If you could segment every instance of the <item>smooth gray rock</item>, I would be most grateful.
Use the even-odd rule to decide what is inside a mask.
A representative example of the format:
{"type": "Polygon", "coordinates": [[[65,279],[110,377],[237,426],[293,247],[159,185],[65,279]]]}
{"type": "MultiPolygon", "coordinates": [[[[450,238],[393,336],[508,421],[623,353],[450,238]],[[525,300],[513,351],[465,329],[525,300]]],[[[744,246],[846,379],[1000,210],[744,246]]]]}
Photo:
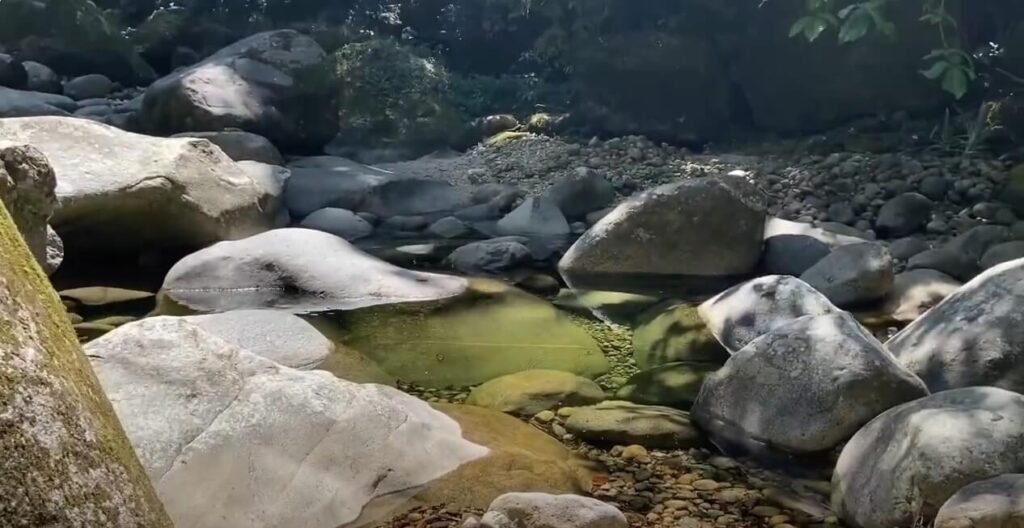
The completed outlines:
{"type": "Polygon", "coordinates": [[[335,235],[351,242],[371,235],[374,229],[372,225],[352,212],[344,209],[334,208],[325,208],[314,212],[301,221],[300,226],[305,228],[318,230],[335,235]]]}
{"type": "Polygon", "coordinates": [[[902,261],[906,261],[915,256],[930,249],[929,244],[920,238],[912,237],[906,237],[895,241],[889,245],[889,251],[893,258],[902,261]]]}
{"type": "Polygon", "coordinates": [[[975,227],[960,235],[939,248],[923,252],[911,258],[908,263],[908,269],[933,269],[941,271],[962,281],[968,281],[981,272],[980,260],[991,247],[1011,239],[1011,231],[1003,226],[985,225],[975,227]]]}
{"type": "Polygon", "coordinates": [[[225,155],[206,142],[192,139],[167,139],[134,134],[88,120],[58,117],[36,117],[0,120],[0,138],[32,144],[47,157],[56,175],[59,206],[50,222],[69,248],[74,246],[77,252],[129,251],[150,250],[166,247],[199,247],[219,240],[243,237],[274,227],[271,203],[275,198],[225,155]]]}
{"type": "Polygon", "coordinates": [[[767,240],[777,236],[786,235],[800,235],[813,238],[833,249],[840,246],[861,243],[868,240],[862,233],[852,228],[840,224],[839,226],[824,224],[817,226],[808,223],[791,221],[773,217],[769,217],[765,223],[764,234],[764,239],[767,240]]]}
{"type": "Polygon", "coordinates": [[[1012,241],[995,245],[991,247],[984,253],[979,262],[979,266],[983,269],[988,269],[1004,262],[1015,260],[1020,258],[1024,258],[1024,241],[1012,241]]]}
{"type": "Polygon", "coordinates": [[[1024,472],[1024,395],[990,387],[973,387],[942,392],[890,409],[862,428],[844,447],[836,465],[832,481],[832,505],[844,523],[863,528],[889,528],[930,521],[946,501],[967,484],[1002,474],[1024,472]]]}
{"type": "Polygon", "coordinates": [[[304,158],[288,164],[291,174],[285,189],[285,202],[293,217],[301,218],[326,207],[346,209],[355,211],[365,200],[370,189],[396,177],[393,173],[365,165],[344,158],[326,157],[304,158]]]}
{"type": "Polygon", "coordinates": [[[25,61],[21,64],[25,69],[27,73],[27,85],[25,89],[31,91],[55,94],[61,94],[63,89],[59,78],[53,70],[46,66],[40,63],[32,61],[25,61]]]}
{"type": "Polygon", "coordinates": [[[892,407],[928,394],[924,384],[895,360],[849,313],[800,317],[779,326],[737,351],[721,369],[706,378],[692,410],[693,417],[712,437],[719,446],[737,446],[756,452],[765,448],[795,454],[824,452],[835,447],[880,413],[892,407]]]}
{"type": "Polygon", "coordinates": [[[480,528],[628,528],[628,521],[621,511],[609,504],[596,499],[574,495],[553,495],[545,493],[522,493],[518,492],[501,495],[492,502],[479,522],[480,528]]]}
{"type": "Polygon", "coordinates": [[[754,270],[761,256],[765,221],[763,197],[758,189],[743,179],[732,177],[710,177],[685,180],[661,186],[643,193],[620,205],[596,224],[571,247],[559,263],[559,271],[572,283],[575,276],[599,275],[613,273],[704,276],[727,276],[745,274],[754,270]]]}
{"type": "Polygon", "coordinates": [[[287,181],[291,175],[290,171],[283,167],[255,161],[244,160],[236,162],[237,166],[243,170],[266,196],[263,202],[264,212],[274,219],[274,227],[286,227],[291,223],[290,214],[284,202],[284,191],[287,181]]]}
{"type": "Polygon", "coordinates": [[[882,237],[893,238],[907,236],[915,233],[923,229],[931,219],[931,211],[934,205],[930,199],[920,193],[905,193],[891,199],[882,206],[875,222],[875,230],[882,237]]]}
{"type": "Polygon", "coordinates": [[[553,185],[544,195],[547,199],[554,203],[568,219],[582,219],[589,213],[600,210],[612,204],[617,196],[614,186],[599,174],[592,170],[582,169],[568,174],[555,181],[553,185]]]}
{"type": "Polygon", "coordinates": [[[470,228],[463,222],[457,218],[449,216],[440,219],[431,224],[426,230],[426,235],[444,238],[456,238],[464,236],[470,232],[470,228]]]}
{"type": "Polygon", "coordinates": [[[504,235],[517,235],[531,237],[561,237],[570,234],[570,227],[564,215],[554,202],[544,197],[532,197],[527,199],[518,207],[509,213],[497,223],[497,230],[504,235]]]}
{"type": "Polygon", "coordinates": [[[486,240],[488,241],[475,242],[462,246],[453,251],[445,260],[445,264],[462,273],[469,275],[495,275],[532,262],[533,258],[531,251],[523,243],[511,240],[498,241],[486,240]]]}
{"type": "Polygon", "coordinates": [[[887,249],[879,243],[863,243],[839,247],[800,276],[802,280],[822,293],[835,305],[842,307],[879,299],[885,296],[891,289],[895,274],[893,260],[887,249]]]}
{"type": "Polygon", "coordinates": [[[423,485],[487,453],[487,449],[463,440],[457,423],[415,398],[383,385],[349,383],[323,371],[302,371],[284,367],[227,342],[180,318],[157,317],[127,324],[88,344],[85,351],[131,442],[175,526],[249,528],[291,525],[333,527],[354,522],[369,501],[423,485]]]}
{"type": "Polygon", "coordinates": [[[701,443],[701,435],[697,428],[692,424],[688,413],[667,407],[641,405],[622,401],[606,401],[592,406],[576,408],[565,422],[565,427],[568,432],[585,441],[598,444],[629,445],[636,444],[651,448],[675,449],[693,447],[701,443]]]}
{"type": "Polygon", "coordinates": [[[284,158],[277,148],[266,138],[257,134],[238,130],[227,130],[216,132],[187,132],[173,135],[173,137],[194,137],[208,140],[219,147],[232,159],[236,161],[255,161],[273,165],[285,165],[284,158]]]}
{"type": "Polygon", "coordinates": [[[1002,264],[988,270],[969,282],[888,341],[887,347],[901,362],[923,379],[933,392],[972,386],[995,386],[1024,393],[1024,286],[1024,258],[1002,264]]]}
{"type": "Polygon", "coordinates": [[[801,280],[791,276],[774,275],[762,277],[740,284],[706,301],[698,307],[698,313],[711,332],[726,349],[735,353],[757,338],[770,332],[776,328],[803,316],[836,314],[841,312],[822,294],[801,280]]]}
{"type": "Polygon", "coordinates": [[[770,237],[765,240],[764,252],[762,258],[761,267],[765,273],[776,275],[786,275],[799,276],[831,252],[831,248],[825,243],[811,236],[783,234],[770,237]]]}
{"type": "Polygon", "coordinates": [[[184,317],[184,320],[219,338],[244,350],[275,362],[283,366],[303,370],[313,369],[323,363],[334,349],[333,343],[311,325],[295,315],[286,312],[271,310],[236,310],[222,313],[184,317]]]}
{"type": "Polygon", "coordinates": [[[113,90],[114,86],[112,80],[101,74],[89,74],[72,79],[65,83],[63,89],[63,94],[75,100],[81,100],[107,97],[113,90]]]}
{"type": "Polygon", "coordinates": [[[9,54],[0,53],[0,86],[21,90],[28,89],[28,75],[27,70],[21,61],[17,60],[9,54]]]}
{"type": "Polygon", "coordinates": [[[200,62],[159,79],[146,89],[141,118],[147,130],[163,135],[198,130],[218,130],[237,128],[264,136],[279,147],[303,152],[320,151],[338,132],[338,114],[331,110],[338,90],[333,61],[312,38],[287,28],[254,34],[223,48],[200,62]]]}
{"type": "Polygon", "coordinates": [[[430,222],[425,216],[395,216],[382,219],[378,226],[383,231],[408,232],[413,232],[422,230],[428,226],[430,222]]]}
{"type": "Polygon", "coordinates": [[[348,310],[384,304],[436,300],[454,296],[465,291],[467,280],[458,277],[405,270],[365,254],[341,238],[324,232],[299,228],[274,229],[242,240],[219,243],[187,256],[173,266],[164,280],[163,291],[172,300],[196,311],[211,312],[258,308],[276,308],[295,313],[348,310]]]}
{"type": "Polygon", "coordinates": [[[77,107],[73,100],[62,95],[17,90],[0,87],[0,118],[30,117],[51,115],[56,116],[66,116],[77,107]]]}
{"type": "Polygon", "coordinates": [[[1024,525],[1024,474],[1014,473],[979,481],[969,484],[955,493],[939,510],[934,521],[934,528],[1012,528],[1024,525]]]}

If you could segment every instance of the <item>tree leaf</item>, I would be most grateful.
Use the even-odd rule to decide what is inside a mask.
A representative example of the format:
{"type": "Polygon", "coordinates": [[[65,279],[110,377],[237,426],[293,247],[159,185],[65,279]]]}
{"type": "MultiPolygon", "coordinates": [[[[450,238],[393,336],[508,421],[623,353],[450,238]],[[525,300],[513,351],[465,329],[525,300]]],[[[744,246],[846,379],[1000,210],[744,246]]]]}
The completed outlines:
{"type": "Polygon", "coordinates": [[[860,7],[859,4],[853,4],[846,7],[839,11],[838,15],[840,19],[846,19],[852,12],[860,7]]]}
{"type": "Polygon", "coordinates": [[[789,37],[794,37],[805,31],[805,27],[806,28],[810,22],[810,17],[802,17],[795,22],[791,27],[789,33],[789,37]]]}
{"type": "Polygon", "coordinates": [[[919,71],[922,75],[929,79],[934,80],[938,79],[946,70],[949,66],[949,63],[942,61],[937,61],[931,65],[928,69],[919,71]]]}
{"type": "Polygon", "coordinates": [[[872,17],[863,10],[857,10],[854,15],[845,20],[840,30],[839,39],[840,43],[848,43],[856,41],[864,37],[870,29],[872,17]]]}
{"type": "Polygon", "coordinates": [[[943,76],[942,88],[953,95],[958,100],[962,98],[967,93],[969,81],[965,72],[962,68],[956,67],[954,68],[947,68],[943,76]]]}
{"type": "Polygon", "coordinates": [[[808,41],[813,42],[827,29],[828,25],[827,20],[817,17],[812,20],[804,27],[803,32],[805,37],[808,41]]]}

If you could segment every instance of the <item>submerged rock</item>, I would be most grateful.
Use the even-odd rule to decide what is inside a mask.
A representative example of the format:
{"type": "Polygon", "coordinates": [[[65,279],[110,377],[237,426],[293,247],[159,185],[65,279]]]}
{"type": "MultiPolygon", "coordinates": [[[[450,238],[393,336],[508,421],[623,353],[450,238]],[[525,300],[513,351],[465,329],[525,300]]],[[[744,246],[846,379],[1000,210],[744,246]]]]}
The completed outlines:
{"type": "Polygon", "coordinates": [[[674,362],[657,366],[634,374],[626,382],[614,395],[617,399],[645,405],[656,405],[672,407],[689,411],[696,400],[706,377],[718,370],[722,366],[714,363],[688,362],[674,362]]]}
{"type": "Polygon", "coordinates": [[[334,350],[333,344],[313,326],[294,315],[284,312],[269,310],[238,310],[222,313],[185,317],[184,320],[221,339],[247,351],[287,367],[305,370],[319,367],[330,355],[334,350]]]}
{"type": "Polygon", "coordinates": [[[893,288],[883,301],[881,313],[895,321],[910,323],[922,316],[930,309],[942,301],[961,287],[961,282],[938,271],[926,269],[916,269],[899,274],[894,278],[893,288]]]}
{"type": "Polygon", "coordinates": [[[842,450],[832,480],[832,505],[843,520],[851,525],[866,528],[890,528],[896,526],[910,526],[917,522],[929,523],[946,501],[967,484],[1006,473],[1021,473],[1024,469],[1024,395],[989,387],[973,387],[940,392],[894,408],[882,414],[858,431],[842,450]]]}
{"type": "Polygon", "coordinates": [[[366,504],[377,498],[419,487],[489,453],[487,449],[462,439],[459,425],[423,402],[389,387],[348,383],[326,372],[292,370],[236,347],[178,318],[151,318],[119,328],[87,346],[92,365],[176,527],[269,527],[287,524],[332,528],[356,520],[366,504]]]}
{"type": "Polygon", "coordinates": [[[728,353],[716,339],[713,333],[701,318],[696,307],[686,304],[680,304],[666,309],[662,308],[649,311],[638,321],[633,333],[633,354],[638,368],[645,369],[679,361],[695,361],[722,364],[728,357],[728,353]]]}
{"type": "Polygon", "coordinates": [[[606,401],[594,406],[576,408],[565,422],[565,429],[585,441],[602,444],[630,445],[635,444],[646,447],[670,449],[694,447],[701,443],[701,436],[697,428],[691,423],[689,413],[666,407],[641,405],[620,401],[606,401]]]}
{"type": "Polygon", "coordinates": [[[404,381],[432,387],[463,386],[479,384],[504,375],[534,369],[557,370],[591,378],[607,372],[608,363],[599,346],[588,333],[545,301],[495,281],[474,278],[463,293],[431,302],[380,305],[343,314],[340,318],[345,331],[341,341],[376,361],[386,371],[404,381]]]}
{"type": "Polygon", "coordinates": [[[590,405],[605,400],[605,393],[597,384],[590,380],[567,372],[548,370],[528,370],[495,378],[473,389],[464,403],[493,409],[508,413],[530,417],[542,411],[564,406],[590,405]]]}
{"type": "Polygon", "coordinates": [[[101,525],[131,528],[172,528],[168,518],[76,340],[63,307],[33,260],[5,207],[0,204],[0,312],[4,321],[0,349],[0,446],[4,476],[0,481],[0,496],[4,497],[0,512],[5,526],[55,526],[85,528],[101,525]]]}
{"type": "Polygon", "coordinates": [[[621,511],[611,505],[596,499],[574,495],[554,495],[533,492],[531,493],[510,493],[499,497],[490,504],[487,511],[480,520],[480,526],[484,528],[627,528],[629,524],[621,511]]]}

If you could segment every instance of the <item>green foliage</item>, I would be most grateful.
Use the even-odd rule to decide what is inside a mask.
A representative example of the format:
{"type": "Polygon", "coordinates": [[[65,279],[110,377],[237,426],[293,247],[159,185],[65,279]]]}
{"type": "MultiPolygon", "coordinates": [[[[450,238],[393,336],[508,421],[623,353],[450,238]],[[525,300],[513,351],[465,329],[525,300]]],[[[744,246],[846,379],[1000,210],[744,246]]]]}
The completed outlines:
{"type": "Polygon", "coordinates": [[[335,55],[338,75],[340,80],[339,113],[343,136],[348,144],[367,145],[381,142],[404,146],[426,146],[432,143],[442,144],[459,132],[463,121],[447,99],[450,82],[448,71],[434,58],[422,55],[389,39],[376,39],[344,46],[335,55]]]}
{"type": "MultiPolygon", "coordinates": [[[[837,10],[833,0],[806,0],[808,14],[798,19],[790,29],[790,37],[801,35],[811,43],[830,28],[838,28],[838,40],[841,45],[859,41],[873,31],[888,37],[895,36],[896,26],[886,18],[884,9],[891,0],[868,0],[851,3],[837,10]]],[[[957,45],[950,43],[947,31],[957,32],[958,22],[945,10],[945,0],[922,0],[924,13],[919,21],[936,27],[941,41],[941,47],[933,50],[922,59],[930,65],[921,71],[922,76],[940,83],[942,89],[951,94],[957,99],[962,99],[977,76],[972,58],[957,45]]]]}

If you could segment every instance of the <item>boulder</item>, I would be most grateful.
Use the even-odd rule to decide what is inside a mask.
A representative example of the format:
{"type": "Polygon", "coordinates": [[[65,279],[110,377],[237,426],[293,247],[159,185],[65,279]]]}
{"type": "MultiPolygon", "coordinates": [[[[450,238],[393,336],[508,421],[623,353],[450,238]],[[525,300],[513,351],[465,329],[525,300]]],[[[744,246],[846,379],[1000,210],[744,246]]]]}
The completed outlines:
{"type": "Polygon", "coordinates": [[[53,169],[44,155],[36,148],[26,145],[17,145],[0,142],[0,200],[7,207],[18,229],[36,260],[47,274],[54,272],[62,259],[55,256],[63,254],[63,245],[59,237],[48,227],[48,222],[57,204],[55,192],[56,182],[53,169]]]}
{"type": "Polygon", "coordinates": [[[763,451],[799,454],[823,452],[833,448],[856,432],[862,425],[889,408],[926,395],[928,391],[920,380],[902,366],[848,313],[802,316],[776,327],[735,353],[721,369],[706,378],[692,410],[694,419],[710,434],[718,446],[737,447],[754,452],[763,451]]]}
{"type": "Polygon", "coordinates": [[[926,269],[917,269],[898,274],[895,278],[892,289],[883,301],[881,313],[895,321],[908,323],[915,320],[961,287],[961,282],[938,271],[926,269]]]}
{"type": "Polygon", "coordinates": [[[24,65],[13,57],[9,55],[0,53],[0,86],[20,90],[29,89],[28,84],[28,72],[24,65]]]}
{"type": "Polygon", "coordinates": [[[303,158],[288,165],[291,175],[285,190],[285,200],[292,215],[301,218],[326,207],[354,210],[363,203],[370,189],[392,179],[393,173],[377,168],[368,166],[343,158],[323,156],[319,157],[303,158]]]}
{"type": "Polygon", "coordinates": [[[1024,524],[1024,474],[1014,473],[975,482],[963,487],[945,502],[939,510],[934,521],[934,528],[1011,528],[1024,524]]]}
{"type": "Polygon", "coordinates": [[[91,74],[77,77],[68,81],[64,84],[63,91],[64,95],[74,100],[78,101],[97,98],[103,98],[109,95],[113,90],[113,82],[108,78],[101,74],[91,74]]]}
{"type": "Polygon", "coordinates": [[[701,318],[696,307],[688,304],[679,304],[668,307],[659,307],[648,311],[639,319],[633,333],[633,355],[639,369],[646,369],[678,361],[695,361],[722,364],[728,357],[728,353],[719,343],[701,318]]]}
{"type": "Polygon", "coordinates": [[[216,314],[201,315],[185,317],[185,321],[220,339],[251,353],[268,359],[283,366],[303,370],[318,368],[334,350],[333,344],[314,327],[297,316],[284,312],[272,310],[238,310],[216,314]]]}
{"type": "Polygon", "coordinates": [[[1021,473],[1024,466],[1024,405],[1024,395],[990,387],[973,387],[940,392],[888,410],[863,427],[844,447],[836,465],[832,480],[832,506],[845,523],[862,528],[889,528],[922,522],[926,525],[955,493],[970,483],[1008,473],[1021,473]]]}
{"type": "Polygon", "coordinates": [[[892,257],[883,245],[876,243],[862,243],[843,246],[835,250],[801,275],[800,279],[820,292],[837,306],[844,307],[881,299],[892,289],[895,272],[892,257]]]}
{"type": "Polygon", "coordinates": [[[218,240],[239,238],[273,227],[273,219],[266,212],[273,198],[239,167],[207,142],[187,139],[166,139],[138,135],[86,120],[57,117],[39,117],[0,120],[0,135],[12,141],[28,143],[39,149],[49,160],[56,174],[59,206],[50,222],[69,248],[74,246],[78,252],[93,253],[105,250],[150,250],[163,247],[198,247],[218,240]]]}
{"type": "Polygon", "coordinates": [[[27,84],[25,89],[30,91],[54,94],[61,94],[63,89],[60,79],[54,71],[43,64],[32,61],[24,61],[22,64],[27,73],[27,84]]]}
{"type": "Polygon", "coordinates": [[[199,312],[213,312],[257,308],[275,308],[297,313],[308,313],[348,310],[383,304],[435,301],[460,294],[467,289],[467,280],[456,277],[404,270],[365,254],[341,238],[321,231],[299,228],[288,228],[269,231],[245,239],[218,243],[187,256],[174,265],[164,279],[163,288],[165,299],[199,312]]]}
{"type": "Polygon", "coordinates": [[[740,284],[710,299],[699,306],[698,314],[713,336],[731,353],[738,351],[757,338],[799,317],[835,314],[841,312],[826,297],[796,277],[775,275],[762,277],[740,284]]]}
{"type": "Polygon", "coordinates": [[[142,59],[122,32],[122,27],[95,3],[88,0],[5,0],[0,7],[0,46],[19,50],[19,58],[26,61],[36,61],[46,65],[64,75],[75,76],[99,73],[126,85],[136,86],[149,83],[156,77],[153,69],[142,59]]]}
{"type": "Polygon", "coordinates": [[[177,318],[156,317],[126,325],[86,345],[92,366],[176,527],[267,527],[294,524],[328,528],[356,521],[365,505],[375,498],[421,486],[489,452],[485,448],[462,439],[459,425],[423,402],[389,387],[348,383],[326,372],[293,370],[239,348],[177,318]]]}
{"type": "Polygon", "coordinates": [[[623,400],[639,404],[666,406],[689,411],[696,400],[705,378],[719,369],[721,365],[713,363],[691,362],[672,362],[641,371],[631,376],[615,394],[616,399],[623,400]]]}
{"type": "Polygon", "coordinates": [[[33,260],[5,207],[0,204],[0,313],[5,321],[0,356],[0,446],[4,476],[0,481],[0,494],[4,499],[0,510],[5,526],[65,526],[69,527],[114,526],[130,528],[169,528],[173,527],[140,464],[71,329],[64,307],[33,260]]]}
{"type": "Polygon", "coordinates": [[[809,237],[825,244],[831,249],[841,246],[866,242],[867,238],[863,234],[848,226],[823,223],[816,226],[808,223],[791,221],[769,216],[765,224],[764,237],[766,241],[774,237],[786,235],[796,235],[809,237]]]}
{"type": "Polygon", "coordinates": [[[684,180],[652,189],[620,205],[591,228],[571,247],[559,263],[559,269],[571,284],[573,276],[581,276],[622,273],[646,275],[721,276],[743,275],[754,270],[760,258],[765,220],[762,197],[756,187],[744,180],[734,177],[708,177],[684,180]]]}
{"type": "Polygon", "coordinates": [[[236,165],[248,175],[266,197],[263,202],[263,210],[265,215],[273,220],[273,227],[287,227],[291,222],[291,218],[284,200],[284,191],[287,181],[291,175],[290,171],[283,167],[255,161],[244,160],[236,162],[236,165]]]}
{"type": "Polygon", "coordinates": [[[605,400],[605,393],[597,384],[590,380],[567,372],[551,370],[527,370],[493,379],[473,389],[464,403],[527,417],[531,417],[539,412],[565,406],[577,406],[593,404],[605,400]]]}
{"type": "Polygon", "coordinates": [[[30,117],[51,115],[66,116],[72,111],[76,109],[76,105],[70,98],[60,95],[46,93],[16,90],[0,87],[0,118],[30,117]]]}
{"type": "Polygon", "coordinates": [[[895,241],[889,245],[890,254],[896,259],[902,261],[906,261],[915,256],[930,249],[929,244],[920,238],[912,237],[906,237],[895,241]]]}
{"type": "Polygon", "coordinates": [[[575,408],[565,423],[566,430],[584,441],[600,444],[631,445],[635,444],[650,448],[671,449],[695,447],[701,443],[701,436],[696,426],[691,423],[689,413],[666,407],[641,405],[620,401],[605,401],[594,406],[575,408]]]}
{"type": "MultiPolygon", "coordinates": [[[[432,387],[466,386],[479,384],[507,374],[538,369],[563,371],[590,378],[603,374],[610,368],[600,348],[588,333],[545,301],[493,280],[472,279],[464,292],[456,296],[429,302],[384,305],[344,313],[342,342],[380,364],[385,371],[404,381],[432,387]]],[[[412,273],[402,270],[402,276],[412,273]]]]}
{"type": "Polygon", "coordinates": [[[479,525],[484,528],[627,528],[629,524],[624,514],[614,506],[596,499],[574,495],[554,495],[543,493],[519,493],[504,494],[493,501],[480,520],[479,525]]]}
{"type": "Polygon", "coordinates": [[[1021,308],[1024,297],[1024,258],[1002,264],[988,270],[966,284],[888,341],[887,347],[908,368],[922,378],[932,392],[972,386],[994,386],[1020,392],[1024,391],[1024,312],[1021,308]]]}
{"type": "Polygon", "coordinates": [[[262,135],[286,150],[318,151],[334,137],[338,130],[337,114],[334,110],[337,91],[334,68],[327,55],[313,39],[292,30],[276,30],[252,35],[220,50],[199,63],[161,78],[147,88],[142,111],[142,121],[147,129],[157,133],[168,134],[197,130],[218,131],[231,127],[262,135]]]}
{"type": "Polygon", "coordinates": [[[570,233],[570,227],[565,217],[554,201],[542,197],[532,197],[526,199],[520,206],[513,210],[498,222],[497,228],[500,233],[507,235],[515,235],[540,238],[547,237],[564,237],[570,233]]]}
{"type": "Polygon", "coordinates": [[[553,186],[546,192],[545,197],[559,208],[565,217],[569,219],[583,219],[587,214],[607,207],[613,203],[617,195],[614,186],[602,176],[594,171],[584,168],[563,176],[554,182],[553,186]]]}
{"type": "Polygon", "coordinates": [[[981,272],[980,260],[991,247],[1011,239],[1011,235],[1009,229],[1003,226],[989,225],[982,225],[973,228],[953,239],[941,247],[920,253],[909,260],[907,269],[933,269],[947,274],[959,280],[968,281],[981,272]]]}
{"type": "MultiPolygon", "coordinates": [[[[563,288],[558,293],[552,302],[561,309],[575,314],[609,323],[624,325],[634,325],[649,310],[658,305],[662,301],[657,297],[640,294],[612,291],[563,288]]],[[[655,339],[658,334],[654,333],[655,339]]]]}
{"type": "Polygon", "coordinates": [[[995,266],[1002,263],[1022,258],[1024,258],[1024,241],[1012,241],[994,245],[985,251],[979,262],[980,268],[984,270],[995,266]]]}
{"type": "Polygon", "coordinates": [[[280,166],[285,164],[284,158],[277,148],[266,138],[254,133],[237,130],[226,130],[211,132],[186,132],[174,135],[174,137],[192,137],[206,139],[217,146],[234,161],[255,161],[280,166]]]}
{"type": "Polygon", "coordinates": [[[831,249],[827,244],[811,236],[795,234],[783,234],[766,238],[764,252],[762,256],[761,268],[766,274],[799,276],[830,253],[831,249]]]}
{"type": "Polygon", "coordinates": [[[462,237],[470,233],[471,228],[462,221],[452,216],[447,216],[432,223],[426,230],[427,235],[446,239],[462,237]]]}
{"type": "Polygon", "coordinates": [[[934,204],[930,199],[919,193],[904,193],[889,200],[879,209],[875,224],[875,230],[880,236],[888,238],[904,237],[915,233],[923,229],[931,219],[931,214],[934,204]]]}
{"type": "Polygon", "coordinates": [[[351,211],[337,208],[324,208],[314,212],[300,222],[301,227],[317,230],[332,234],[350,241],[354,241],[371,235],[374,229],[371,224],[351,211]]]}
{"type": "Polygon", "coordinates": [[[514,240],[487,240],[467,244],[456,249],[444,260],[447,265],[460,272],[469,275],[485,276],[502,273],[533,262],[531,251],[522,243],[514,240]]]}

